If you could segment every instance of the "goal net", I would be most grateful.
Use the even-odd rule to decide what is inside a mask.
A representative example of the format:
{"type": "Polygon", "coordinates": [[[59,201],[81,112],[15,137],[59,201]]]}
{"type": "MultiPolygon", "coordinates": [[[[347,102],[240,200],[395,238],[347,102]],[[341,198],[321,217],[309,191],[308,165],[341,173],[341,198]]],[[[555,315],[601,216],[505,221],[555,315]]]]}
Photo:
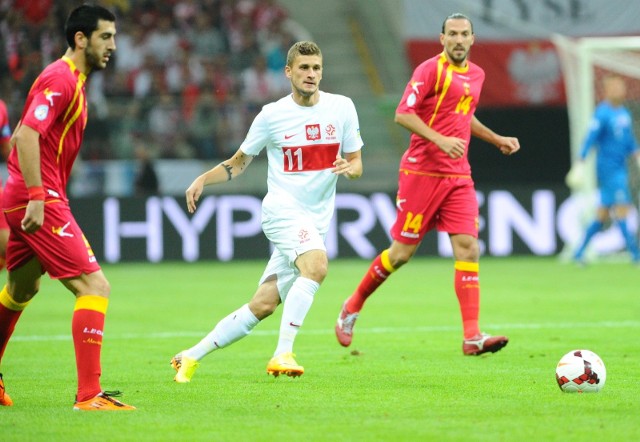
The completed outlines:
{"type": "MultiPolygon", "coordinates": [[[[602,77],[613,74],[624,78],[627,88],[627,101],[625,105],[632,115],[636,137],[640,136],[640,37],[594,37],[572,38],[553,34],[552,40],[557,50],[562,67],[566,93],[569,122],[571,157],[573,163],[578,157],[591,119],[596,105],[602,98],[602,77]]],[[[594,155],[590,155],[587,161],[587,173],[582,188],[573,190],[574,197],[581,208],[579,216],[582,226],[593,219],[597,200],[594,155]]],[[[640,181],[638,168],[633,164],[630,168],[630,183],[634,200],[637,207],[640,181]]],[[[613,252],[619,241],[613,240],[617,232],[609,232],[609,237],[601,238],[610,244],[609,250],[599,250],[603,252],[613,252]]],[[[637,224],[637,213],[633,213],[631,221],[635,229],[637,224]]]]}

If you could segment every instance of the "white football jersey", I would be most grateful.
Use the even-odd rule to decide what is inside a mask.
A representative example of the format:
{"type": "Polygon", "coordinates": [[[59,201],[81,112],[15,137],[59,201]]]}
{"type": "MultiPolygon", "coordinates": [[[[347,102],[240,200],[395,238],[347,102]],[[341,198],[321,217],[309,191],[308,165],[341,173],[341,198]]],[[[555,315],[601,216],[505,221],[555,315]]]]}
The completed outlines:
{"type": "Polygon", "coordinates": [[[344,155],[361,149],[363,145],[359,131],[359,124],[356,110],[352,100],[347,97],[320,91],[319,103],[310,107],[301,106],[295,103],[291,95],[264,106],[253,122],[240,148],[247,155],[257,155],[266,146],[268,159],[268,192],[263,201],[264,206],[269,206],[270,211],[276,211],[280,208],[292,208],[308,212],[316,222],[316,228],[322,233],[326,233],[333,214],[337,180],[338,176],[331,172],[337,154],[344,155]]]}

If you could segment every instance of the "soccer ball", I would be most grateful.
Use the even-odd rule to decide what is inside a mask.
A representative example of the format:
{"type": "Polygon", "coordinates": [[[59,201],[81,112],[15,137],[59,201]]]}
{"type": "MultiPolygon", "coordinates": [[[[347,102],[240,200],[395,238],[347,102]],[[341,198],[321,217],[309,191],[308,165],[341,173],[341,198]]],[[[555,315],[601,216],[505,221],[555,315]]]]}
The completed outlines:
{"type": "Polygon", "coordinates": [[[556,369],[556,380],[561,390],[565,392],[599,392],[604,386],[606,379],[606,368],[601,358],[596,354],[588,350],[573,350],[562,357],[558,363],[556,369]]]}

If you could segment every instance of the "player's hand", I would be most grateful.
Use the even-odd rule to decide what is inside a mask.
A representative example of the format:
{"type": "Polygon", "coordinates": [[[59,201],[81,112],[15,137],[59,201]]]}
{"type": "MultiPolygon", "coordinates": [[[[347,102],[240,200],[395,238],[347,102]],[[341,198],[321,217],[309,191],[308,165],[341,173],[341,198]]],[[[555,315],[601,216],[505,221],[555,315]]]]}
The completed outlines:
{"type": "Polygon", "coordinates": [[[520,148],[519,140],[514,137],[501,137],[496,145],[504,155],[510,155],[518,151],[520,148]]]}
{"type": "Polygon", "coordinates": [[[339,175],[343,175],[347,177],[351,177],[352,169],[350,162],[344,158],[342,158],[340,154],[336,154],[336,159],[333,163],[334,168],[331,170],[333,174],[339,175]]]}
{"type": "Polygon", "coordinates": [[[583,161],[578,161],[574,163],[565,177],[565,183],[571,190],[576,191],[583,189],[586,183],[587,175],[586,166],[583,161]]]}
{"type": "Polygon", "coordinates": [[[442,137],[440,140],[436,141],[436,145],[446,154],[453,159],[461,158],[464,154],[466,149],[466,141],[463,139],[455,137],[442,137]]]}
{"type": "Polygon", "coordinates": [[[38,200],[30,200],[26,208],[25,215],[21,222],[21,226],[23,231],[27,233],[34,233],[38,231],[42,226],[44,222],[44,201],[38,200]]]}
{"type": "Polygon", "coordinates": [[[189,213],[194,213],[196,209],[196,203],[200,197],[203,192],[204,184],[204,178],[200,176],[201,177],[196,178],[186,191],[186,200],[187,206],[189,213]]]}

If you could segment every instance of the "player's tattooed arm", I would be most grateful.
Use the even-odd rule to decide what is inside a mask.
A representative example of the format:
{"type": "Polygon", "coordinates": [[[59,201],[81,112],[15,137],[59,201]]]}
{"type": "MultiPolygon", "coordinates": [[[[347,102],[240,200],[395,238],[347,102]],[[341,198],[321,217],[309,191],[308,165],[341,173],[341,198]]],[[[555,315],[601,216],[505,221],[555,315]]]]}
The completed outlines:
{"type": "Polygon", "coordinates": [[[226,172],[228,181],[242,174],[253,160],[254,156],[246,154],[239,149],[231,158],[220,164],[226,172]]]}
{"type": "Polygon", "coordinates": [[[221,165],[226,172],[227,174],[227,181],[229,181],[233,178],[232,171],[232,166],[229,165],[224,163],[221,163],[221,165]]]}
{"type": "Polygon", "coordinates": [[[195,179],[186,191],[186,200],[188,211],[193,214],[196,209],[196,204],[203,192],[204,187],[209,185],[222,183],[230,180],[243,173],[252,161],[254,156],[245,154],[239,149],[231,158],[220,163],[208,171],[202,174],[195,179]]]}
{"type": "Polygon", "coordinates": [[[232,180],[244,172],[254,157],[254,156],[246,154],[239,149],[232,157],[220,163],[199,177],[202,181],[202,185],[205,186],[213,184],[217,184],[232,180]]]}

